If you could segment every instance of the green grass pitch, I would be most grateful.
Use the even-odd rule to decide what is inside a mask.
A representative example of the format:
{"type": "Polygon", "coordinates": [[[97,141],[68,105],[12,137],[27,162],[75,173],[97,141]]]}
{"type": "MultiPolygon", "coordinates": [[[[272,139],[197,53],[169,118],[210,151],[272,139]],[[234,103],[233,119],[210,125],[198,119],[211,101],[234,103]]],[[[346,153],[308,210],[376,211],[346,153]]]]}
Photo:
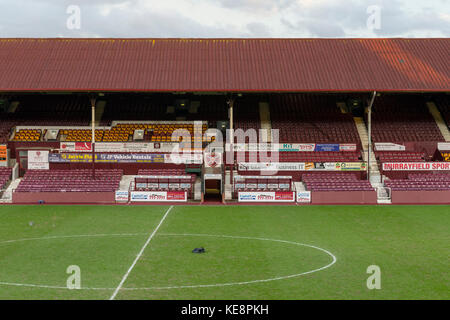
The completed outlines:
{"type": "MultiPolygon", "coordinates": [[[[450,206],[174,206],[129,273],[115,299],[450,299],[450,206]],[[368,277],[367,268],[372,264],[381,268],[381,290],[368,290],[366,283],[368,277]],[[203,254],[193,254],[192,249],[203,246],[207,251],[203,254]],[[337,258],[334,265],[332,256],[310,245],[326,250],[337,258]],[[328,265],[325,269],[307,273],[328,265]]],[[[167,211],[169,206],[0,206],[0,299],[109,299],[167,211]],[[65,287],[69,275],[66,271],[69,265],[78,265],[81,271],[81,290],[70,290],[65,287]]]]}

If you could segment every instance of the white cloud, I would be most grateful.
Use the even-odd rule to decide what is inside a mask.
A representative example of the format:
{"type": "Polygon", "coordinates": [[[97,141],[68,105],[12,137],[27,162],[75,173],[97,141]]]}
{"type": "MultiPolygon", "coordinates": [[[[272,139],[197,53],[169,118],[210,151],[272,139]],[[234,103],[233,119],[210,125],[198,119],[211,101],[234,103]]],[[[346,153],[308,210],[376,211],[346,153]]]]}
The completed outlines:
{"type": "Polygon", "coordinates": [[[0,37],[89,37],[93,36],[106,37],[448,37],[450,33],[450,1],[444,0],[270,0],[108,0],[0,0],[0,37]],[[82,28],[78,30],[69,30],[65,28],[67,16],[65,12],[68,5],[80,5],[82,16],[82,28]],[[369,5],[380,5],[382,9],[380,30],[371,31],[366,28],[367,14],[366,10],[369,5]]]}

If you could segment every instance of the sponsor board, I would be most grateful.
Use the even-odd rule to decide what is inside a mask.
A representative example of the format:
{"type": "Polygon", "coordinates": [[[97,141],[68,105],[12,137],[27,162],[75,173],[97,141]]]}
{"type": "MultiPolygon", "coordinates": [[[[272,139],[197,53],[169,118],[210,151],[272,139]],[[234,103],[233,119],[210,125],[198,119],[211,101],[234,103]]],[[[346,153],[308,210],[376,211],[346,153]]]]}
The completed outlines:
{"type": "Polygon", "coordinates": [[[442,152],[441,154],[443,158],[443,161],[448,162],[450,162],[450,152],[442,152]]]}
{"type": "Polygon", "coordinates": [[[204,176],[204,180],[221,180],[222,178],[222,174],[206,174],[205,172],[204,176]]]}
{"type": "MultiPolygon", "coordinates": [[[[133,153],[168,152],[177,152],[181,149],[179,143],[168,143],[160,142],[156,143],[142,142],[127,142],[123,143],[117,142],[96,142],[95,145],[95,152],[127,153],[133,153]]],[[[92,152],[92,144],[89,142],[60,142],[60,152],[92,152]]]]}
{"type": "Polygon", "coordinates": [[[35,150],[28,150],[28,169],[37,170],[49,170],[49,151],[35,150]]]}
{"type": "Polygon", "coordinates": [[[276,191],[274,192],[238,192],[238,201],[241,202],[295,202],[295,192],[280,192],[276,191]]]}
{"type": "MultiPolygon", "coordinates": [[[[101,163],[164,163],[165,159],[164,154],[111,154],[95,153],[95,161],[101,163]]],[[[48,161],[52,163],[65,163],[88,162],[92,162],[92,154],[88,153],[61,153],[57,154],[50,154],[48,157],[48,161]]]]}
{"type": "MultiPolygon", "coordinates": [[[[356,144],[326,144],[304,143],[286,143],[276,144],[254,143],[246,144],[242,143],[233,144],[233,149],[235,152],[254,151],[269,151],[292,152],[303,152],[326,151],[332,151],[336,152],[341,151],[356,151],[357,149],[356,144]]],[[[229,142],[225,147],[225,151],[230,151],[231,148],[229,142]]]]}
{"type": "Polygon", "coordinates": [[[367,168],[367,164],[363,162],[350,162],[316,163],[311,162],[305,163],[292,163],[288,162],[276,163],[262,163],[250,162],[248,163],[239,163],[239,170],[242,171],[306,171],[365,171],[367,168]]]}
{"type": "Polygon", "coordinates": [[[311,201],[311,191],[298,191],[297,194],[297,203],[310,203],[311,201]]]}
{"type": "Polygon", "coordinates": [[[315,151],[322,152],[338,152],[340,149],[339,144],[316,144],[315,151]]]}
{"type": "Polygon", "coordinates": [[[406,147],[403,145],[396,144],[392,143],[375,143],[375,151],[405,151],[406,147]]]}
{"type": "Polygon", "coordinates": [[[187,193],[184,191],[132,191],[130,198],[131,202],[187,202],[187,193]]]}
{"type": "Polygon", "coordinates": [[[0,163],[6,163],[7,161],[7,146],[5,145],[0,145],[0,163]]]}
{"type": "Polygon", "coordinates": [[[129,192],[127,191],[116,191],[115,194],[115,200],[118,202],[127,202],[129,198],[129,192]]]}
{"type": "Polygon", "coordinates": [[[395,163],[383,163],[383,171],[450,171],[450,162],[415,162],[407,163],[397,162],[395,163]]]}
{"type": "Polygon", "coordinates": [[[357,148],[356,144],[339,144],[339,151],[349,152],[353,152],[357,150],[357,148]]]}
{"type": "Polygon", "coordinates": [[[292,144],[284,143],[286,144],[281,144],[278,146],[278,150],[281,151],[301,152],[313,152],[315,149],[315,144],[312,143],[308,144],[292,144]]]}
{"type": "Polygon", "coordinates": [[[438,145],[438,150],[443,151],[450,151],[450,142],[445,142],[447,143],[441,142],[439,142],[438,145]]]}
{"type": "Polygon", "coordinates": [[[177,153],[174,153],[170,154],[164,154],[164,163],[179,164],[202,164],[203,162],[203,154],[177,153]]]}
{"type": "Polygon", "coordinates": [[[255,162],[253,163],[239,163],[239,170],[242,171],[304,171],[305,169],[305,163],[291,163],[287,162],[279,163],[261,163],[255,162]]]}
{"type": "Polygon", "coordinates": [[[92,152],[92,144],[89,142],[61,142],[60,145],[60,151],[63,152],[92,152]]]}
{"type": "MultiPolygon", "coordinates": [[[[335,170],[333,171],[364,171],[368,168],[367,167],[366,163],[362,162],[336,162],[338,163],[334,163],[335,167],[335,170]]],[[[329,165],[333,165],[334,164],[329,164],[329,165]]]]}
{"type": "MultiPolygon", "coordinates": [[[[278,151],[278,145],[276,144],[260,143],[247,143],[249,144],[243,143],[237,143],[233,144],[233,149],[235,152],[256,151],[278,151]]],[[[231,150],[231,146],[228,142],[225,146],[225,149],[227,152],[231,150]]]]}

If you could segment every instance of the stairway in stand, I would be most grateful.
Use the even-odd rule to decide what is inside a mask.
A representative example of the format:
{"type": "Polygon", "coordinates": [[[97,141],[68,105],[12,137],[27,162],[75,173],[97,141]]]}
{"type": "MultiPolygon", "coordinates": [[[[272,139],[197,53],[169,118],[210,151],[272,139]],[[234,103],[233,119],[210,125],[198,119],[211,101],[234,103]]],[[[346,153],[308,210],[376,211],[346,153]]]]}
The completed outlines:
{"type": "Polygon", "coordinates": [[[438,127],[440,131],[446,142],[450,142],[450,132],[440,112],[434,102],[427,102],[426,104],[428,108],[429,111],[435,120],[438,127]]]}
{"type": "MultiPolygon", "coordinates": [[[[369,141],[367,128],[364,121],[362,117],[354,117],[354,121],[362,144],[363,150],[363,160],[368,163],[369,155],[368,143],[369,141]]],[[[377,187],[381,186],[381,176],[376,159],[375,155],[372,148],[370,151],[370,160],[371,164],[369,169],[370,175],[370,181],[373,187],[377,188],[377,187]]]]}
{"type": "Polygon", "coordinates": [[[263,141],[260,142],[267,143],[271,143],[272,141],[271,131],[272,129],[270,115],[270,108],[269,103],[265,102],[260,102],[259,105],[259,112],[261,124],[261,128],[263,131],[262,137],[263,141]]]}

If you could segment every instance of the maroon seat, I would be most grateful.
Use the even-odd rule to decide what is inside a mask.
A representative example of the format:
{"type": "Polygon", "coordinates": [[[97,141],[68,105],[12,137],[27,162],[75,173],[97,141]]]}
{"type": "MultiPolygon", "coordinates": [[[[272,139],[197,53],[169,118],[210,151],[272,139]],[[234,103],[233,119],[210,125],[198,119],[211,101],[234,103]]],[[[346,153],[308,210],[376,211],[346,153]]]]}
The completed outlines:
{"type": "Polygon", "coordinates": [[[121,178],[123,174],[123,170],[111,169],[96,170],[96,175],[94,180],[90,169],[81,169],[79,170],[28,170],[15,191],[18,192],[109,192],[116,191],[119,187],[121,178]]]}
{"type": "Polygon", "coordinates": [[[311,173],[303,175],[302,179],[306,186],[306,190],[317,191],[374,191],[374,189],[368,180],[359,180],[354,173],[330,172],[328,173],[311,173]]]}

